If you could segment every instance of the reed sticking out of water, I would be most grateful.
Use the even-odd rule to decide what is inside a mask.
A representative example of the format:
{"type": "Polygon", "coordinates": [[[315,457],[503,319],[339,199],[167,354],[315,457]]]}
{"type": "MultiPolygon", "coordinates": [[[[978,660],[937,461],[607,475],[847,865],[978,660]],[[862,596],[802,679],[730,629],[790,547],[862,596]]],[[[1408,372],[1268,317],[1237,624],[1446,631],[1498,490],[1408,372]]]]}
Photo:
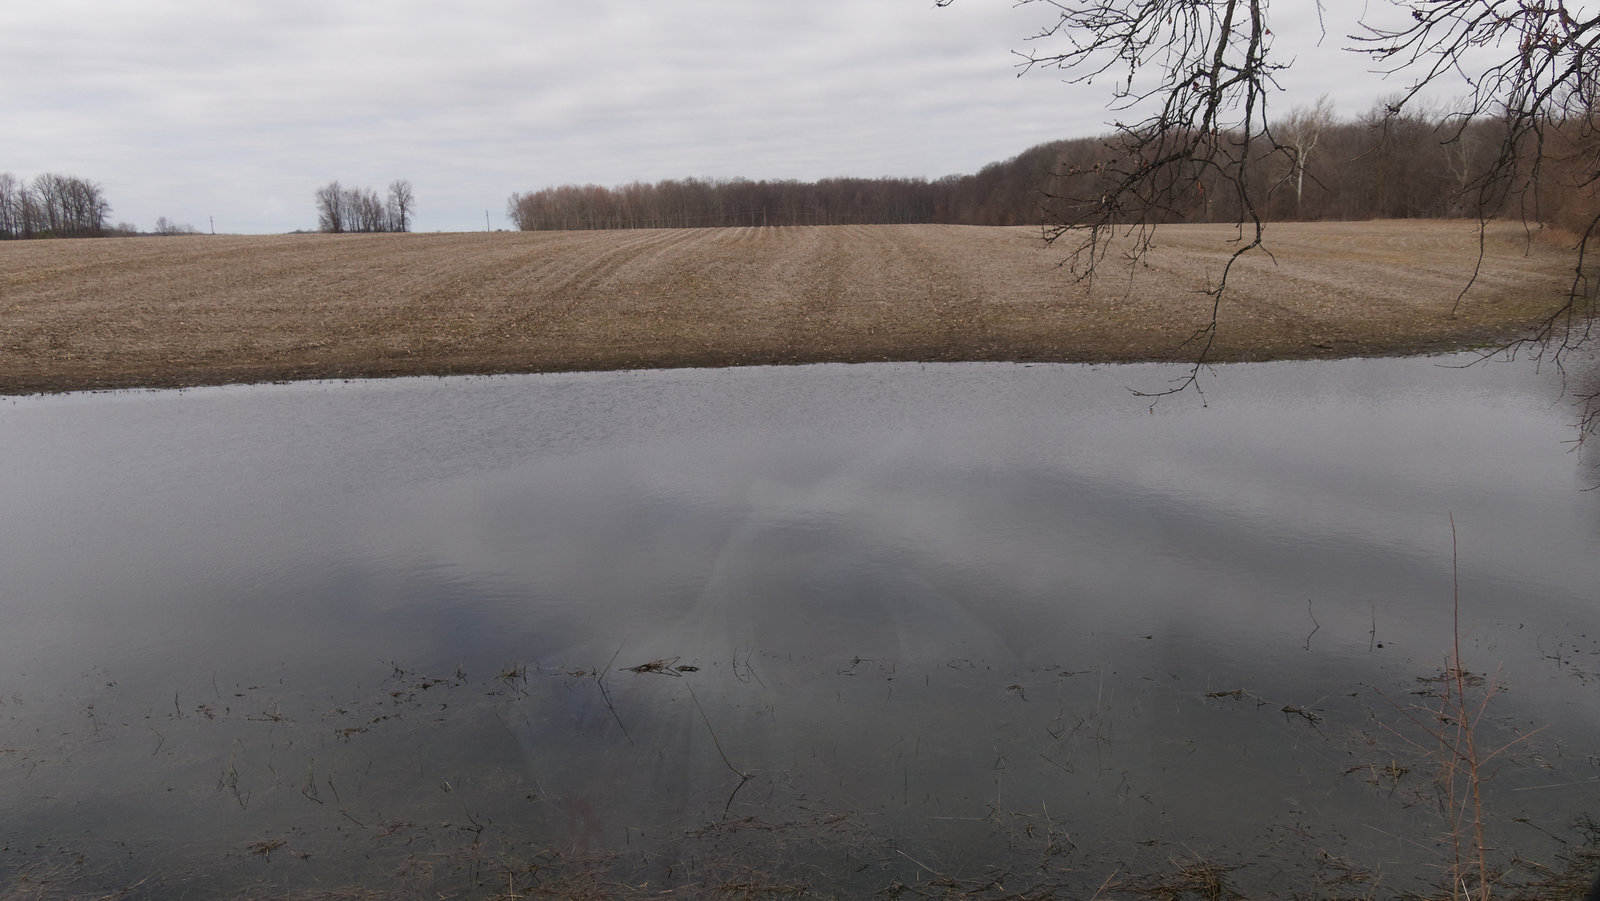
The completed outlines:
{"type": "Polygon", "coordinates": [[[595,672],[594,677],[602,695],[605,706],[612,714],[619,727],[628,741],[630,746],[634,744],[632,739],[616,710],[608,689],[605,680],[621,651],[624,645],[620,644],[604,671],[595,672]]]}
{"type": "Polygon", "coordinates": [[[732,801],[742,787],[752,778],[752,774],[741,770],[732,764],[722,747],[709,720],[694,691],[692,685],[686,682],[691,698],[705,723],[714,745],[727,768],[736,775],[740,777],[740,781],[726,801],[723,814],[725,819],[731,806],[732,801]]]}
{"type": "Polygon", "coordinates": [[[1487,814],[1483,794],[1484,786],[1494,774],[1489,765],[1508,749],[1542,730],[1521,734],[1488,752],[1481,745],[1480,724],[1498,685],[1468,670],[1462,660],[1457,535],[1452,513],[1450,520],[1452,539],[1453,623],[1452,650],[1441,673],[1422,680],[1432,687],[1418,693],[1430,701],[1403,705],[1391,701],[1403,716],[1422,733],[1421,739],[1392,730],[1397,736],[1433,759],[1451,844],[1451,856],[1447,871],[1452,898],[1462,901],[1490,901],[1503,875],[1490,859],[1492,851],[1486,839],[1487,814]]]}

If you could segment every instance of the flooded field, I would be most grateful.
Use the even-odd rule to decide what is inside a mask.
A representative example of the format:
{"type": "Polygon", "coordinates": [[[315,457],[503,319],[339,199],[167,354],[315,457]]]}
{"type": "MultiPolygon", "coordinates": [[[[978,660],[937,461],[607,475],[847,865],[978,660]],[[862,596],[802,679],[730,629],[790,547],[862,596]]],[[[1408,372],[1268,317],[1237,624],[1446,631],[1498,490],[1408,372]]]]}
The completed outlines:
{"type": "Polygon", "coordinates": [[[1430,885],[1450,862],[1451,827],[1440,811],[1432,716],[1459,621],[1462,660],[1492,696],[1477,729],[1483,749],[1503,748],[1485,795],[1495,861],[1526,883],[1561,871],[1600,808],[1600,500],[1593,448],[1580,449],[1557,381],[1522,364],[1457,369],[1415,359],[1233,365],[1152,410],[1128,393],[1184,371],[1155,366],[883,365],[396,380],[5,399],[0,421],[0,897],[373,897],[689,896],[1170,897],[1226,886],[1252,897],[1382,897],[1430,885]]]}

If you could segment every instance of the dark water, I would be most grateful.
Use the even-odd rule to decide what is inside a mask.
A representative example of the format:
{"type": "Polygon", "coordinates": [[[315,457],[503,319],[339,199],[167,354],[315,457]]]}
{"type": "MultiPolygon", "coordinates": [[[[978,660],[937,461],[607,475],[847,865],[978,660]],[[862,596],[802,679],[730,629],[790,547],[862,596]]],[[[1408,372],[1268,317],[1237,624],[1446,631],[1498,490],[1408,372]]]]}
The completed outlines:
{"type": "Polygon", "coordinates": [[[15,399],[0,405],[0,881],[77,892],[293,893],[356,884],[411,897],[623,882],[643,893],[731,884],[787,885],[848,894],[992,872],[1088,894],[1107,880],[1219,860],[1248,893],[1308,890],[1347,863],[1377,876],[1380,893],[1433,878],[1446,835],[1418,729],[1400,714],[1451,652],[1453,516],[1464,662],[1498,687],[1480,731],[1495,746],[1542,727],[1507,750],[1490,791],[1495,846],[1548,862],[1575,817],[1600,814],[1600,499],[1592,452],[1581,451],[1558,381],[1523,364],[1448,370],[1427,359],[1225,366],[1194,396],[1148,408],[1124,386],[1152,387],[1173,372],[1159,367],[859,366],[316,384],[15,399]]]}

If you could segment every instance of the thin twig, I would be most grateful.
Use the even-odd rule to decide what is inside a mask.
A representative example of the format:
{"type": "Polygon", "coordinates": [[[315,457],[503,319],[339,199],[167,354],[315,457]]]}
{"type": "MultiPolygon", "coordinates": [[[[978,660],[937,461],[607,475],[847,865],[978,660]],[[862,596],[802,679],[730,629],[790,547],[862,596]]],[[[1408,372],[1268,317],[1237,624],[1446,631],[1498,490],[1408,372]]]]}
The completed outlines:
{"type": "Polygon", "coordinates": [[[724,810],[724,817],[726,817],[732,801],[740,789],[752,778],[751,774],[741,770],[732,764],[721,745],[711,724],[690,683],[686,682],[691,698],[705,723],[714,745],[724,763],[731,772],[740,777],[740,781],[728,798],[724,810]]]}
{"type": "Polygon", "coordinates": [[[605,679],[615,661],[620,654],[623,645],[619,644],[618,648],[605,669],[595,674],[595,678],[602,695],[604,703],[613,716],[630,745],[634,744],[632,739],[615,708],[614,704],[605,683],[605,679]]]}

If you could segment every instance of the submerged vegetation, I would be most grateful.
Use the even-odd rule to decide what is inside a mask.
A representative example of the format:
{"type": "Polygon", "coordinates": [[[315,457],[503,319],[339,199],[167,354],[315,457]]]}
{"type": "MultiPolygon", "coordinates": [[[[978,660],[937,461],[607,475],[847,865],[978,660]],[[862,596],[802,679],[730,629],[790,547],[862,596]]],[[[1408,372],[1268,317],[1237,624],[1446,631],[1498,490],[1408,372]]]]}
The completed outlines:
{"type": "MultiPolygon", "coordinates": [[[[17,843],[0,850],[0,901],[68,901],[181,894],[316,901],[450,897],[513,899],[866,897],[1050,901],[1054,899],[1437,898],[1452,901],[1557,901],[1577,898],[1600,863],[1600,822],[1549,823],[1497,814],[1488,794],[1493,760],[1513,769],[1548,766],[1530,731],[1496,720],[1489,703],[1495,687],[1461,666],[1457,647],[1445,671],[1417,679],[1416,702],[1282,705],[1266,689],[1205,692],[1204,702],[1217,716],[1258,718],[1321,762],[1305,775],[1314,794],[1367,795],[1377,833],[1391,833],[1388,848],[1305,811],[1266,823],[1250,847],[1206,837],[1206,823],[1183,823],[1186,840],[1158,831],[1141,840],[1107,842],[1076,810],[1034,802],[1020,762],[967,760],[990,775],[995,794],[980,812],[905,816],[865,796],[840,807],[803,790],[818,774],[750,769],[747,750],[718,740],[717,722],[732,724],[740,704],[706,710],[690,683],[710,672],[767,696],[753,658],[690,665],[673,656],[627,665],[544,667],[518,661],[481,680],[461,670],[431,676],[394,666],[372,693],[320,710],[276,696],[271,686],[237,686],[196,702],[175,696],[170,709],[137,725],[87,706],[88,729],[53,749],[5,747],[11,766],[71,771],[74,759],[105,743],[131,760],[142,755],[178,775],[168,791],[212,793],[235,844],[218,859],[169,859],[132,839],[117,846],[17,843]],[[709,797],[686,800],[681,811],[651,811],[659,801],[611,794],[642,783],[626,769],[685,752],[658,742],[662,713],[639,705],[671,705],[679,693],[711,739],[700,751],[709,797]],[[605,727],[590,740],[596,763],[575,765],[591,781],[562,782],[535,761],[510,769],[477,749],[485,722],[537,722],[539,731],[605,727]],[[549,698],[588,697],[569,718],[548,716],[549,698]]],[[[1039,721],[1044,774],[1122,767],[1095,756],[1118,754],[1118,703],[1108,697],[1102,670],[1083,708],[1039,721]]],[[[897,668],[856,657],[833,680],[892,691],[897,668]]],[[[1122,796],[1119,806],[1164,806],[1170,800],[1143,793],[1122,796]]],[[[1075,674],[1035,672],[1022,678],[1037,689],[1075,674]]],[[[1005,704],[1029,704],[1018,682],[1000,694],[1005,704]]],[[[716,680],[701,689],[727,698],[716,680]]]]}

